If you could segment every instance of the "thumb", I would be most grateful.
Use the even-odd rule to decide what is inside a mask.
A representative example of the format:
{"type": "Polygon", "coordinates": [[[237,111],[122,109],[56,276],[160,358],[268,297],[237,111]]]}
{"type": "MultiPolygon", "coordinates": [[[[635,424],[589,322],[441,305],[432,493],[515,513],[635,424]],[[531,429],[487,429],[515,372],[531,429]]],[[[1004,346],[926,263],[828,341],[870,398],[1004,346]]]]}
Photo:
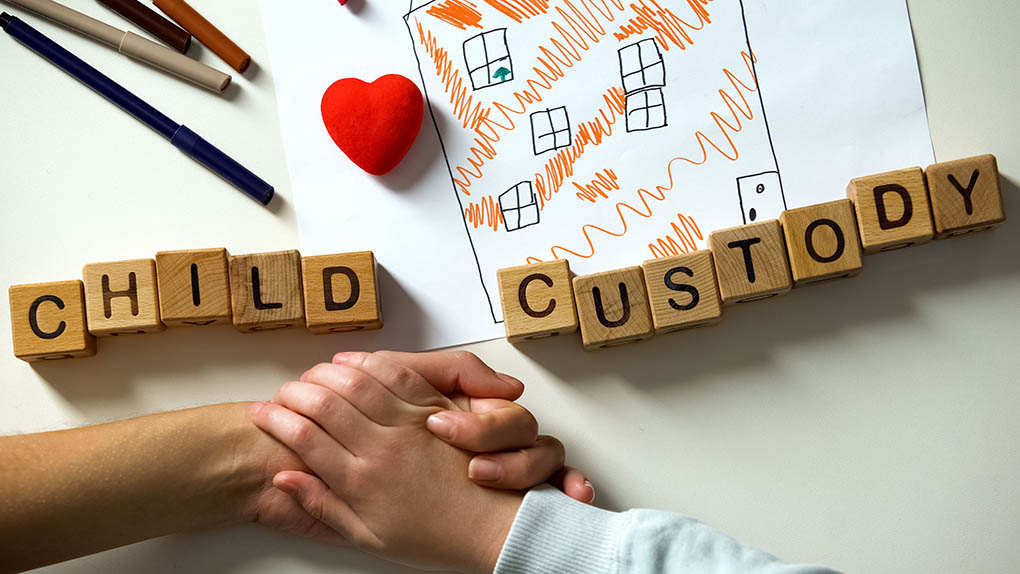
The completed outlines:
{"type": "Polygon", "coordinates": [[[379,541],[348,504],[341,499],[320,479],[310,474],[299,471],[282,471],[274,476],[273,485],[293,498],[309,515],[330,527],[352,543],[373,548],[378,547],[379,541]]]}

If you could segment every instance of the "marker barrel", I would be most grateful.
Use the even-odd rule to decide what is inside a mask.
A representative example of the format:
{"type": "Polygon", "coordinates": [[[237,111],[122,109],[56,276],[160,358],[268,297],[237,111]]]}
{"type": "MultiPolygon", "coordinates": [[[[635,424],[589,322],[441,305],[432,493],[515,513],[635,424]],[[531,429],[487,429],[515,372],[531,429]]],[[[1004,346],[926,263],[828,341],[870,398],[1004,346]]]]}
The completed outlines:
{"type": "Polygon", "coordinates": [[[171,139],[171,143],[187,155],[208,168],[254,199],[266,206],[274,197],[274,188],[266,182],[185,126],[181,125],[171,139]]]}

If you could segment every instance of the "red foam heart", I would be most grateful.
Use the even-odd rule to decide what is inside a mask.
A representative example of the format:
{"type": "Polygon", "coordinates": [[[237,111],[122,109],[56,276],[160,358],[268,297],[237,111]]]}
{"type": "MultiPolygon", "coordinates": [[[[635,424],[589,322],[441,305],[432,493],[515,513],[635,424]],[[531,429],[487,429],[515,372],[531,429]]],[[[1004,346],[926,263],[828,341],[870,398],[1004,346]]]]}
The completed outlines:
{"type": "Polygon", "coordinates": [[[325,127],[336,145],[360,168],[373,175],[384,175],[397,166],[411,148],[420,129],[423,117],[424,105],[422,93],[414,82],[400,75],[385,75],[371,83],[352,78],[341,79],[329,86],[321,99],[321,113],[325,127]]]}

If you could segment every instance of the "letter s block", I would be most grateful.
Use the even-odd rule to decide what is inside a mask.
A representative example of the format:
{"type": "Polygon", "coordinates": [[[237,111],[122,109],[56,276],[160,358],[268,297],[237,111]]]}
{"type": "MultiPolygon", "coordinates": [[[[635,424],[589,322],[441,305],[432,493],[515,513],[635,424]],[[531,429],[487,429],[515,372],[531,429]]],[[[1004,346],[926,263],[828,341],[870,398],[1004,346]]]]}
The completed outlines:
{"type": "Polygon", "coordinates": [[[784,211],[780,218],[786,242],[794,284],[798,287],[809,284],[858,275],[862,267],[860,242],[851,200],[845,199],[784,211]]]}
{"type": "Polygon", "coordinates": [[[648,304],[642,268],[638,266],[577,277],[573,278],[573,285],[584,349],[590,351],[647,339],[653,335],[653,326],[650,308],[648,304]]]}
{"type": "Polygon", "coordinates": [[[717,323],[722,318],[722,309],[712,252],[707,249],[677,256],[646,261],[642,265],[656,335],[717,323]]]}
{"type": "Polygon", "coordinates": [[[14,285],[9,288],[9,294],[14,354],[18,358],[29,362],[93,356],[96,351],[96,340],[86,329],[85,306],[82,281],[74,280],[60,282],[14,285]]]}
{"type": "Polygon", "coordinates": [[[87,320],[89,332],[97,336],[114,336],[158,332],[165,329],[160,319],[155,263],[153,259],[133,260],[87,264],[83,270],[87,320]]]}
{"type": "Polygon", "coordinates": [[[578,320],[568,260],[555,260],[536,264],[500,269],[497,274],[507,339],[513,343],[571,333],[578,329],[578,320]]]}
{"type": "Polygon", "coordinates": [[[934,237],[934,230],[927,188],[922,170],[917,167],[852,179],[846,193],[854,203],[862,247],[865,254],[872,254],[926,243],[934,237]]]}
{"type": "Polygon", "coordinates": [[[710,234],[709,243],[713,256],[722,300],[725,305],[761,300],[787,293],[792,289],[792,281],[785,242],[780,222],[775,219],[716,231],[710,234]]]}
{"type": "Polygon", "coordinates": [[[234,326],[244,333],[250,333],[296,327],[304,324],[304,309],[300,254],[295,250],[230,256],[230,283],[232,307],[232,319],[234,326]]]}
{"type": "Polygon", "coordinates": [[[925,173],[930,192],[937,240],[989,229],[1005,220],[996,158],[993,154],[979,156],[934,164],[926,168],[925,173]]]}
{"type": "Polygon", "coordinates": [[[231,310],[228,251],[224,248],[207,249],[158,252],[155,257],[161,320],[166,326],[201,326],[231,322],[231,310]]]}
{"type": "Polygon", "coordinates": [[[302,258],[302,274],[304,286],[305,319],[307,328],[312,332],[318,334],[353,331],[365,329],[380,329],[383,325],[380,295],[377,279],[376,261],[371,251],[306,257],[302,258]]]}

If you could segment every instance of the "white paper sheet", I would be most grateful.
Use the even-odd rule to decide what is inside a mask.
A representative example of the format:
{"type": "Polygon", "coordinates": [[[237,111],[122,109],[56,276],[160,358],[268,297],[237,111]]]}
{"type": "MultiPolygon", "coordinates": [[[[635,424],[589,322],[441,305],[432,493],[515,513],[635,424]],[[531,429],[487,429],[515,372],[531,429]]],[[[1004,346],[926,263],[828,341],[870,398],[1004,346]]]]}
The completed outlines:
{"type": "Polygon", "coordinates": [[[261,1],[304,254],[373,250],[379,260],[386,327],[380,331],[345,334],[351,347],[422,350],[503,336],[496,272],[499,268],[565,257],[578,275],[640,264],[643,260],[703,248],[711,230],[779,217],[782,210],[843,198],[849,178],[934,161],[906,4],[901,0],[743,0],[535,0],[351,1],[346,8],[332,2],[261,1]],[[385,177],[361,173],[334,145],[321,122],[320,99],[337,78],[356,77],[369,81],[388,73],[403,74],[421,86],[429,104],[421,134],[405,162],[385,177]]]}

